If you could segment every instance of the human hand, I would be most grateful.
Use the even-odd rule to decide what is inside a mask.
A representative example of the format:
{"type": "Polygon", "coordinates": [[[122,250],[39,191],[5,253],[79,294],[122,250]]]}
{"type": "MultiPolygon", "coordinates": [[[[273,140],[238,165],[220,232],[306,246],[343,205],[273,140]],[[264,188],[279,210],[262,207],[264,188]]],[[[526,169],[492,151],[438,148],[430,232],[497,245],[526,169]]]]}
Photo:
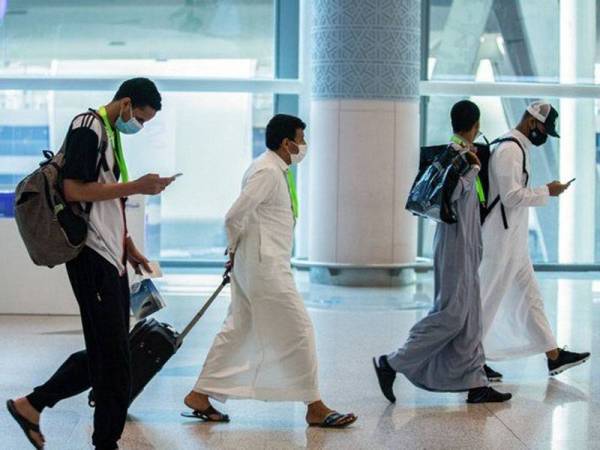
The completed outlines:
{"type": "Polygon", "coordinates": [[[465,157],[467,161],[470,165],[476,165],[481,167],[481,163],[479,159],[475,153],[471,151],[469,151],[465,153],[465,157]]]}
{"type": "Polygon", "coordinates": [[[550,196],[555,197],[556,197],[562,194],[569,186],[569,184],[563,184],[560,182],[556,180],[555,180],[550,183],[547,184],[550,196]]]}
{"type": "Polygon", "coordinates": [[[172,177],[161,177],[157,174],[147,174],[134,181],[136,188],[137,193],[147,195],[155,195],[160,193],[176,178],[172,177]]]}
{"type": "Polygon", "coordinates": [[[135,246],[132,240],[128,238],[127,245],[127,257],[129,262],[132,266],[135,272],[139,275],[143,275],[142,269],[148,273],[152,273],[153,271],[149,261],[135,246]]]}
{"type": "Polygon", "coordinates": [[[235,253],[233,252],[229,252],[229,260],[226,262],[225,267],[227,271],[231,271],[232,270],[234,265],[235,253]]]}

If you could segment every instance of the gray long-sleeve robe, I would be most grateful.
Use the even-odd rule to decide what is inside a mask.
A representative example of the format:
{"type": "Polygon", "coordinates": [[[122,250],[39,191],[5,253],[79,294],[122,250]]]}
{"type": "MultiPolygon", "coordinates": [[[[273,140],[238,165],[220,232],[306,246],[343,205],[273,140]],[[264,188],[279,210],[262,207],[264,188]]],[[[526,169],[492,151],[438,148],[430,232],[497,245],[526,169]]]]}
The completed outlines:
{"type": "MultiPolygon", "coordinates": [[[[479,203],[474,183],[479,171],[479,166],[472,166],[471,170],[461,178],[452,198],[456,203],[458,222],[454,224],[438,223],[434,240],[434,305],[429,314],[413,326],[405,345],[387,357],[391,367],[403,374],[417,387],[433,391],[462,391],[489,385],[483,367],[485,359],[482,343],[482,326],[481,305],[478,269],[482,255],[482,244],[479,203]]],[[[459,151],[465,150],[456,144],[452,144],[459,151]]]]}

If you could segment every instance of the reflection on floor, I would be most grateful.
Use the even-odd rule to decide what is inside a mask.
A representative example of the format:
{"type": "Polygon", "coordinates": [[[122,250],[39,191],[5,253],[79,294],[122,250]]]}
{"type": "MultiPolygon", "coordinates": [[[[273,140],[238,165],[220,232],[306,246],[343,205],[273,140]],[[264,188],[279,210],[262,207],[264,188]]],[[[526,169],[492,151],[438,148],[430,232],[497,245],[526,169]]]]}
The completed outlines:
{"type": "MultiPolygon", "coordinates": [[[[596,344],[600,345],[600,280],[600,274],[539,274],[549,317],[561,345],[592,352],[592,361],[552,379],[547,378],[544,358],[540,356],[493,365],[505,374],[503,389],[514,393],[514,399],[506,405],[466,406],[462,394],[436,394],[418,390],[401,377],[396,383],[397,404],[391,407],[380,393],[370,363],[370,356],[389,351],[403,342],[411,325],[426,313],[431,300],[431,276],[421,276],[416,286],[402,289],[352,289],[310,285],[305,273],[298,273],[298,281],[316,328],[322,393],[325,401],[341,411],[353,411],[360,416],[357,424],[348,430],[328,431],[306,428],[304,420],[305,409],[302,404],[231,401],[222,408],[233,417],[230,424],[203,424],[180,417],[183,397],[192,386],[214,335],[220,327],[228,304],[228,291],[214,304],[177,354],[132,406],[121,444],[121,449],[413,449],[510,449],[514,448],[567,449],[600,448],[600,376],[592,377],[598,364],[596,344]]],[[[52,373],[67,355],[83,344],[77,317],[0,316],[0,396],[4,399],[23,393],[52,373]]],[[[48,440],[47,449],[90,449],[91,412],[83,395],[63,402],[44,414],[42,426],[48,440]]],[[[169,305],[156,316],[181,330],[207,294],[218,284],[219,274],[168,274],[161,284],[169,305]]],[[[3,409],[0,413],[0,448],[14,450],[30,448],[17,427],[3,409]]]]}

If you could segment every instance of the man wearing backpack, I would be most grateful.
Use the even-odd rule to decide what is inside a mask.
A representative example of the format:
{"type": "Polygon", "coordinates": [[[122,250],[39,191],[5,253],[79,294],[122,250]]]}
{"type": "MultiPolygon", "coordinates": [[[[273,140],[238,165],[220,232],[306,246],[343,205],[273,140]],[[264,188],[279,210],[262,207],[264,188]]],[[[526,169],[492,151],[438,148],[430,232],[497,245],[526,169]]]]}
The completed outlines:
{"type": "MultiPolygon", "coordinates": [[[[554,181],[544,186],[534,188],[528,187],[530,167],[529,154],[533,146],[542,146],[546,141],[548,135],[559,138],[556,128],[557,112],[549,103],[538,101],[529,105],[517,127],[506,134],[492,153],[489,164],[489,185],[488,204],[493,205],[486,216],[483,227],[483,257],[480,269],[480,275],[483,311],[484,347],[487,358],[497,360],[529,356],[538,353],[546,353],[549,372],[551,376],[587,361],[589,353],[575,353],[559,348],[544,312],[543,301],[528,250],[528,236],[529,208],[545,205],[550,197],[560,196],[570,185],[554,181]]],[[[503,375],[486,366],[486,374],[491,381],[501,381],[503,375]]]]}
{"type": "Polygon", "coordinates": [[[78,256],[66,263],[68,275],[80,310],[86,350],[72,354],[47,382],[37,387],[27,396],[6,402],[8,409],[34,447],[43,448],[44,438],[39,428],[40,416],[44,408],[54,406],[57,402],[83,392],[93,387],[96,401],[93,442],[96,449],[116,449],[123,429],[130,398],[131,377],[128,340],[129,324],[129,286],[126,268],[127,261],[137,270],[151,271],[147,260],[138,250],[128,235],[124,209],[126,197],[136,194],[154,195],[163,191],[174,179],[149,174],[130,182],[119,133],[135,134],[161,109],[161,97],[153,82],[145,78],[136,78],[123,82],[111,102],[95,111],[91,110],[76,117],[71,124],[65,146],[65,163],[61,173],[65,197],[68,202],[79,202],[92,205],[89,218],[86,245],[78,256]]]}

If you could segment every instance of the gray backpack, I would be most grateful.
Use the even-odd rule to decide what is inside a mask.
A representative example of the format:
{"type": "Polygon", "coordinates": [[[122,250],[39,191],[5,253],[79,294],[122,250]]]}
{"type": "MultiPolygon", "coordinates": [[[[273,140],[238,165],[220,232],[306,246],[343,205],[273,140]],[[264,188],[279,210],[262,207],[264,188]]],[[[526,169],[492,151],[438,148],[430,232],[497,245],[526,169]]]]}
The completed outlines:
{"type": "MultiPolygon", "coordinates": [[[[21,236],[31,258],[36,265],[52,267],[72,260],[82,251],[86,241],[89,216],[92,206],[91,202],[84,207],[79,203],[69,203],[64,199],[62,172],[65,162],[65,150],[76,119],[81,118],[83,126],[91,127],[93,117],[102,120],[92,109],[73,118],[66,137],[57,155],[48,150],[42,152],[46,160],[40,163],[40,167],[26,177],[18,184],[15,194],[15,218],[21,236]]],[[[106,131],[102,125],[102,135],[98,148],[100,160],[96,170],[96,179],[102,169],[108,170],[105,155],[107,144],[106,131]]]]}

